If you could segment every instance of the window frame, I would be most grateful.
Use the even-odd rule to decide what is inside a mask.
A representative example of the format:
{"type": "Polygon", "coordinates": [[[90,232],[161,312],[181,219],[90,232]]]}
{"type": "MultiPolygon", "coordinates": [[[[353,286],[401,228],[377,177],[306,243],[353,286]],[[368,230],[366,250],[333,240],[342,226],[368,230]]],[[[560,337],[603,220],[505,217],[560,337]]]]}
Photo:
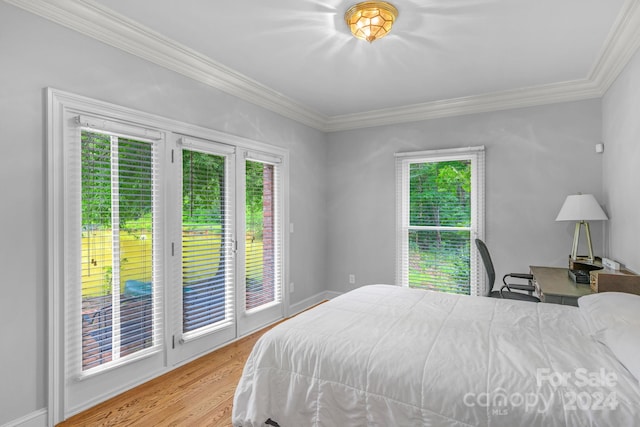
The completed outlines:
{"type": "MultiPolygon", "coordinates": [[[[185,137],[232,146],[236,152],[248,152],[267,153],[278,156],[282,161],[281,203],[282,245],[280,291],[283,299],[278,311],[279,318],[289,316],[289,234],[283,226],[289,223],[289,150],[253,140],[159,116],[48,87],[46,91],[47,155],[47,241],[48,337],[48,378],[49,424],[54,425],[74,414],[132,387],[170,371],[177,365],[186,361],[189,356],[171,352],[172,346],[177,349],[179,338],[168,322],[174,322],[171,302],[168,298],[171,291],[169,283],[175,281],[172,248],[181,242],[174,235],[180,224],[180,217],[171,206],[178,200],[175,184],[181,173],[173,162],[176,149],[180,149],[179,139],[185,137]],[[69,360],[65,347],[65,281],[71,270],[81,268],[65,258],[66,232],[75,225],[69,221],[69,212],[80,207],[68,203],[68,193],[72,191],[65,165],[79,165],[79,153],[73,156],[68,146],[69,138],[80,135],[75,122],[77,116],[85,118],[96,125],[116,127],[107,129],[134,138],[152,139],[158,137],[163,139],[158,150],[158,174],[161,182],[157,196],[163,221],[160,225],[158,244],[162,245],[162,252],[158,255],[162,260],[162,321],[164,325],[161,338],[162,351],[155,351],[118,368],[128,375],[127,379],[103,390],[88,389],[86,399],[78,404],[69,394],[65,385],[68,378],[69,360]],[[154,363],[149,368],[139,369],[146,360],[154,363]]],[[[195,353],[201,354],[225,343],[221,342],[215,346],[199,347],[195,353]]],[[[274,322],[266,314],[257,321],[274,322]]],[[[93,377],[105,377],[111,369],[93,377]]],[[[234,190],[237,194],[241,182],[237,182],[234,190]]],[[[236,328],[232,339],[241,335],[235,332],[236,328]]],[[[240,156],[236,156],[236,163],[240,162],[240,156]]]]}
{"type": "MultiPolygon", "coordinates": [[[[163,220],[161,207],[162,199],[156,195],[160,194],[159,157],[160,146],[164,141],[164,134],[147,129],[130,126],[121,126],[116,122],[90,120],[84,116],[77,116],[79,135],[86,131],[98,133],[109,137],[112,145],[119,144],[119,139],[124,138],[149,145],[150,151],[151,171],[151,198],[152,222],[151,289],[152,345],[129,355],[120,354],[120,338],[123,321],[120,311],[122,294],[113,292],[117,284],[122,287],[119,279],[114,280],[112,286],[112,313],[113,321],[111,333],[112,349],[112,360],[86,370],[81,366],[83,354],[71,354],[73,376],[79,379],[86,378],[162,351],[163,322],[158,313],[163,304],[163,276],[158,274],[164,267],[163,263],[162,248],[163,237],[158,226],[163,220]]],[[[80,240],[82,226],[77,227],[84,213],[70,212],[72,226],[67,229],[65,235],[74,242],[67,242],[69,252],[64,256],[77,256],[78,247],[75,241],[80,240]]],[[[121,200],[118,172],[113,169],[118,167],[117,153],[112,152],[110,161],[111,198],[121,200]]],[[[114,257],[119,253],[124,234],[117,223],[119,213],[118,208],[114,206],[115,215],[112,219],[112,252],[114,257]]],[[[67,325],[68,329],[66,335],[67,343],[83,352],[82,336],[75,337],[70,335],[78,333],[73,325],[67,325]]],[[[75,185],[71,183],[65,192],[68,204],[75,205],[77,198],[82,204],[82,195],[76,193],[75,185]]],[[[83,287],[81,278],[73,268],[67,276],[76,285],[68,285],[67,290],[78,292],[77,286],[83,287]]],[[[67,295],[67,317],[80,309],[78,302],[73,295],[67,295]]],[[[113,278],[120,277],[124,269],[119,260],[111,265],[117,265],[117,269],[112,270],[113,278]]],[[[76,181],[78,170],[66,170],[72,181],[76,181]]],[[[80,153],[82,151],[82,143],[78,140],[80,153]]]]}
{"type": "MultiPolygon", "coordinates": [[[[246,162],[250,161],[274,165],[274,181],[276,185],[273,202],[276,212],[274,220],[274,232],[276,236],[276,255],[281,262],[274,273],[277,283],[275,290],[279,298],[270,303],[247,309],[246,276],[247,251],[245,238],[238,239],[237,244],[238,256],[236,260],[238,265],[237,274],[238,279],[237,284],[236,313],[238,317],[237,327],[239,336],[243,336],[258,329],[265,324],[283,307],[285,317],[289,317],[289,274],[287,269],[288,263],[289,251],[289,218],[288,214],[289,186],[289,157],[288,152],[279,152],[255,146],[251,147],[245,146],[236,157],[237,183],[237,196],[242,207],[246,205],[246,162]]],[[[237,212],[237,219],[238,235],[246,236],[247,227],[245,214],[247,209],[237,212]]]]}
{"type": "Polygon", "coordinates": [[[395,153],[396,179],[396,285],[409,287],[408,248],[409,242],[408,238],[410,230],[414,229],[447,230],[451,231],[460,230],[470,230],[470,294],[477,296],[484,295],[486,288],[486,281],[479,253],[474,243],[475,238],[484,239],[485,195],[485,146],[470,147],[395,153]],[[471,210],[471,226],[467,228],[441,226],[437,227],[418,227],[409,225],[409,170],[411,164],[454,161],[465,160],[471,161],[471,192],[470,196],[471,210]]]}
{"type": "MultiPolygon", "coordinates": [[[[224,249],[228,252],[223,256],[230,258],[225,260],[225,320],[190,331],[175,331],[174,334],[178,340],[187,342],[226,328],[235,328],[236,316],[234,308],[235,298],[226,294],[232,290],[231,286],[234,281],[236,262],[232,249],[236,231],[231,216],[235,209],[235,161],[236,151],[235,147],[225,144],[183,136],[178,139],[178,145],[173,154],[175,167],[180,172],[177,178],[180,203],[176,204],[176,218],[180,217],[180,221],[175,223],[176,229],[174,233],[176,243],[173,267],[177,273],[184,267],[183,214],[182,209],[183,187],[183,178],[182,161],[185,151],[197,152],[207,155],[223,156],[225,165],[224,190],[224,196],[225,209],[223,213],[223,231],[226,243],[224,249]]],[[[183,306],[184,302],[182,288],[176,288],[172,295],[178,313],[174,313],[176,319],[183,318],[184,312],[183,306]]],[[[184,284],[184,276],[180,273],[180,283],[184,284]]]]}
{"type": "MultiPolygon", "coordinates": [[[[270,166],[272,167],[271,188],[272,193],[271,196],[272,231],[271,229],[273,249],[271,255],[273,258],[273,299],[269,302],[250,307],[251,304],[247,300],[249,292],[245,291],[245,302],[244,311],[249,314],[257,312],[278,304],[282,303],[282,287],[277,285],[281,280],[282,275],[281,268],[282,245],[283,225],[281,221],[282,201],[280,193],[280,186],[282,170],[282,159],[275,156],[268,156],[260,153],[246,152],[245,157],[245,167],[248,162],[270,166]]],[[[250,261],[254,261],[247,256],[246,245],[245,241],[245,269],[244,273],[246,282],[249,272],[247,265],[250,261]]],[[[250,228],[248,219],[245,216],[245,231],[250,228]]],[[[245,184],[245,199],[247,193],[245,184]]],[[[245,170],[245,180],[247,175],[246,168],[245,170]]],[[[260,264],[263,269],[267,266],[260,264]]]]}

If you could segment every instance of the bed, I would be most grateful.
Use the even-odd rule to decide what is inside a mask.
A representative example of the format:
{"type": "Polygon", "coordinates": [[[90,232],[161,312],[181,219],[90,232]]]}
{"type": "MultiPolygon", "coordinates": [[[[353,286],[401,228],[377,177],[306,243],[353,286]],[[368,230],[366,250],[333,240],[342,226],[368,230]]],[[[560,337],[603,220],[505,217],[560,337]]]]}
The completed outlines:
{"type": "Polygon", "coordinates": [[[234,426],[451,426],[640,426],[640,337],[640,296],[620,293],[602,293],[580,298],[580,307],[464,296],[385,285],[371,285],[356,289],[286,321],[266,333],[256,344],[247,361],[235,394],[232,418],[234,426]]]}

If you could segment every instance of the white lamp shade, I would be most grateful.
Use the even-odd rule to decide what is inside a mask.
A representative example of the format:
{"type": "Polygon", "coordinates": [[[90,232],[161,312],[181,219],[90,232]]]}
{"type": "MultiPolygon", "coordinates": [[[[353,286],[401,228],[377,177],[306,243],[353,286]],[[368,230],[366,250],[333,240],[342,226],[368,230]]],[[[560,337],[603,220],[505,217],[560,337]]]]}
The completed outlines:
{"type": "Polygon", "coordinates": [[[568,195],[557,216],[556,221],[583,221],[606,220],[609,218],[608,217],[592,194],[580,194],[576,195],[568,195]]]}

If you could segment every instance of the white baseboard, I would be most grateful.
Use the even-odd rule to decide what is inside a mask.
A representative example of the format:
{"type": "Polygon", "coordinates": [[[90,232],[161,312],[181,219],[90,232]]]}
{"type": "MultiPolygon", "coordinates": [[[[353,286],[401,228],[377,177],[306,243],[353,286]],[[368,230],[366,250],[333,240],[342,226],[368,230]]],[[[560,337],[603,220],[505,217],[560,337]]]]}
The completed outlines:
{"type": "Polygon", "coordinates": [[[311,297],[305,299],[299,302],[294,304],[290,304],[289,309],[289,316],[293,316],[309,308],[322,302],[322,301],[329,300],[341,295],[341,293],[333,291],[325,291],[317,294],[311,297]]]}
{"type": "Polygon", "coordinates": [[[324,291],[325,299],[332,299],[343,294],[342,292],[332,291],[324,291]]]}
{"type": "Polygon", "coordinates": [[[35,411],[22,417],[9,422],[0,427],[47,427],[48,422],[47,417],[47,410],[45,408],[35,411]]]}

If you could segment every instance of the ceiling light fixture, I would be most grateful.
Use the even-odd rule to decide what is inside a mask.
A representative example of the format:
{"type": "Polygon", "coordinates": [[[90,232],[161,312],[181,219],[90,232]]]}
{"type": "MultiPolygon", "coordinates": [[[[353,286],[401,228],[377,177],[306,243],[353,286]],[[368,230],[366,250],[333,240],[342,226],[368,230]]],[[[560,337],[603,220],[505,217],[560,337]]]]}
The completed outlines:
{"type": "Polygon", "coordinates": [[[363,2],[350,7],[345,14],[345,20],[351,31],[355,37],[370,42],[370,43],[387,35],[390,31],[394,22],[398,15],[397,9],[389,3],[385,2],[363,2]]]}

